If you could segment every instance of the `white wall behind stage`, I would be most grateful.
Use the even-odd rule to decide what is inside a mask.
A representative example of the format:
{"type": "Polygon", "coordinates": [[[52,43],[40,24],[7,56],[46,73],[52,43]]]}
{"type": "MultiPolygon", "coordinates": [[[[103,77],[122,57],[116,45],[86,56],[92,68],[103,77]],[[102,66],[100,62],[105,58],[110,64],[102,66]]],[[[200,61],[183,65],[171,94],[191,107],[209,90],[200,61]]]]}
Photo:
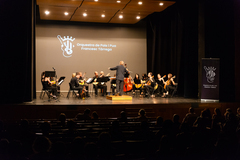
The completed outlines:
{"type": "MultiPolygon", "coordinates": [[[[109,71],[107,67],[113,67],[119,64],[119,60],[123,60],[127,64],[129,69],[134,73],[130,73],[133,77],[137,73],[141,74],[147,71],[146,31],[144,27],[139,28],[135,27],[100,26],[62,25],[36,25],[36,90],[40,92],[42,88],[40,76],[43,71],[53,71],[52,67],[56,68],[57,77],[66,76],[65,82],[61,86],[61,91],[68,91],[69,87],[69,83],[72,73],[80,71],[82,72],[86,72],[86,77],[90,78],[94,76],[94,71],[104,71],[105,74],[110,73],[112,77],[116,71],[109,71]]],[[[110,91],[109,82],[108,83],[108,91],[110,91]]]]}

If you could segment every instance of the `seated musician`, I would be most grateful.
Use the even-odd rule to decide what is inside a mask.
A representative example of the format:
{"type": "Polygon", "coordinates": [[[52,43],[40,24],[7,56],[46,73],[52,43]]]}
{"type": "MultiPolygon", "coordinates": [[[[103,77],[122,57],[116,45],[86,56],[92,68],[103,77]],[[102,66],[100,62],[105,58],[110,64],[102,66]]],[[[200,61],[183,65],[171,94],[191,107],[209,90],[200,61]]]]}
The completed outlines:
{"type": "Polygon", "coordinates": [[[106,95],[107,87],[107,85],[103,82],[101,82],[101,78],[102,78],[106,77],[104,76],[104,72],[102,71],[100,72],[100,76],[99,76],[97,71],[95,71],[94,74],[95,76],[93,77],[94,81],[93,83],[93,87],[95,90],[95,96],[98,96],[98,90],[100,87],[102,95],[102,96],[106,95]],[[100,79],[100,82],[96,81],[99,79],[100,79]]]}
{"type": "Polygon", "coordinates": [[[158,95],[165,93],[164,92],[164,86],[165,82],[164,79],[165,76],[161,77],[161,75],[159,74],[157,74],[157,78],[156,81],[158,85],[157,91],[156,91],[158,95]]]}
{"type": "Polygon", "coordinates": [[[170,89],[173,90],[177,89],[176,88],[175,84],[176,86],[176,84],[173,79],[174,78],[175,78],[175,76],[173,77],[171,73],[168,74],[168,79],[164,84],[164,90],[165,94],[164,92],[162,97],[166,97],[169,93],[170,89]]]}
{"type": "Polygon", "coordinates": [[[84,79],[85,73],[83,75],[82,72],[78,72],[80,73],[79,82],[79,83],[83,88],[86,94],[86,97],[90,97],[88,91],[88,85],[85,84],[86,80],[84,79]]]}
{"type": "Polygon", "coordinates": [[[141,82],[142,86],[142,90],[141,95],[142,97],[144,93],[143,94],[145,83],[146,83],[148,79],[147,74],[144,74],[143,72],[141,82]]]}
{"type": "MultiPolygon", "coordinates": [[[[107,93],[107,87],[106,82],[102,82],[100,83],[99,84],[99,88],[101,88],[102,96],[105,96],[107,93]]],[[[106,76],[104,76],[104,72],[102,70],[100,73],[100,78],[103,79],[108,77],[106,76]]]]}
{"type": "Polygon", "coordinates": [[[154,78],[153,77],[152,72],[149,72],[148,75],[148,79],[145,85],[144,86],[144,90],[146,91],[148,98],[151,94],[152,99],[154,97],[153,92],[154,94],[154,88],[156,83],[154,78]]]}
{"type": "Polygon", "coordinates": [[[142,91],[142,86],[139,74],[135,74],[134,82],[133,87],[133,96],[135,94],[135,90],[140,90],[140,94],[142,91]]]}
{"type": "Polygon", "coordinates": [[[77,96],[79,97],[79,96],[82,91],[83,87],[80,85],[79,84],[80,72],[76,72],[76,76],[72,78],[70,82],[71,88],[76,89],[74,90],[78,90],[78,92],[77,96]]]}
{"type": "Polygon", "coordinates": [[[43,88],[44,89],[50,90],[50,96],[54,98],[56,98],[57,91],[57,87],[56,86],[52,86],[52,84],[55,82],[51,81],[53,82],[50,81],[50,77],[46,77],[45,74],[45,72],[42,72],[41,76],[41,80],[43,88]]]}
{"type": "Polygon", "coordinates": [[[114,74],[114,78],[112,78],[110,84],[111,82],[112,95],[115,95],[116,83],[116,74],[114,74]]]}

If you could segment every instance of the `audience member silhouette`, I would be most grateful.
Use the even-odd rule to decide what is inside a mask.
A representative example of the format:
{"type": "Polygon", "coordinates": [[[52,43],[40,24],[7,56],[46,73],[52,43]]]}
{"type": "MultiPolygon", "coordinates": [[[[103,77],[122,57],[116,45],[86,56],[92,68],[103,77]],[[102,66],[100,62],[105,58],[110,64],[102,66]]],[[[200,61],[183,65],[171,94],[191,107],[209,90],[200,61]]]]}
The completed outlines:
{"type": "Polygon", "coordinates": [[[66,125],[66,117],[65,113],[60,113],[59,118],[60,123],[57,124],[61,126],[61,127],[65,127],[66,125]]]}
{"type": "Polygon", "coordinates": [[[99,119],[99,117],[96,111],[93,111],[91,119],[96,119],[94,120],[99,119]]]}
{"type": "Polygon", "coordinates": [[[192,126],[196,120],[197,118],[197,116],[195,112],[193,107],[190,107],[188,113],[186,115],[183,119],[182,123],[186,123],[190,126],[192,126]]]}
{"type": "Polygon", "coordinates": [[[76,137],[73,141],[71,145],[71,159],[75,160],[76,159],[81,159],[84,155],[84,148],[85,144],[84,140],[80,137],[78,137],[80,136],[76,137]]]}
{"type": "Polygon", "coordinates": [[[90,142],[86,143],[86,144],[84,148],[84,150],[85,160],[98,160],[98,149],[97,145],[93,142],[90,142]]]}
{"type": "Polygon", "coordinates": [[[97,144],[98,148],[98,151],[99,159],[105,160],[112,159],[114,154],[113,148],[111,146],[111,138],[110,134],[106,132],[102,132],[99,137],[97,144]]]}
{"type": "Polygon", "coordinates": [[[37,137],[34,142],[32,147],[33,147],[34,154],[30,157],[30,160],[50,160],[51,158],[50,159],[50,154],[49,152],[51,148],[52,143],[51,142],[47,137],[41,136],[42,137],[37,137]]]}
{"type": "Polygon", "coordinates": [[[147,121],[146,113],[144,109],[140,109],[138,113],[139,117],[138,115],[137,120],[141,122],[146,121],[147,121]]]}
{"type": "Polygon", "coordinates": [[[52,146],[51,159],[56,160],[66,160],[66,147],[65,143],[61,141],[58,141],[52,144],[52,146]]]}
{"type": "Polygon", "coordinates": [[[90,120],[91,119],[90,114],[91,110],[88,108],[85,109],[83,115],[82,113],[78,113],[75,118],[77,121],[82,120],[90,120]]]}
{"type": "Polygon", "coordinates": [[[121,111],[120,113],[120,117],[119,119],[118,117],[119,121],[123,122],[127,122],[127,115],[125,111],[121,111]]]}
{"type": "Polygon", "coordinates": [[[51,130],[51,124],[48,122],[46,121],[40,125],[40,127],[42,131],[42,135],[48,137],[51,130]]]}

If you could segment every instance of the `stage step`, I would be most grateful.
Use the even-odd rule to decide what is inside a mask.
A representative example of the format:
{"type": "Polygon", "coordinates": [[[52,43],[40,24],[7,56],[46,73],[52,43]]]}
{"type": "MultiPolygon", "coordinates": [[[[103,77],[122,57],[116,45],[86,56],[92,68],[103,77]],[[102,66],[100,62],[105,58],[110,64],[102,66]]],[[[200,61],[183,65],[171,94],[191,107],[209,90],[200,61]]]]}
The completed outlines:
{"type": "Polygon", "coordinates": [[[127,95],[117,96],[111,95],[106,96],[107,99],[114,101],[132,101],[132,97],[127,95]]]}

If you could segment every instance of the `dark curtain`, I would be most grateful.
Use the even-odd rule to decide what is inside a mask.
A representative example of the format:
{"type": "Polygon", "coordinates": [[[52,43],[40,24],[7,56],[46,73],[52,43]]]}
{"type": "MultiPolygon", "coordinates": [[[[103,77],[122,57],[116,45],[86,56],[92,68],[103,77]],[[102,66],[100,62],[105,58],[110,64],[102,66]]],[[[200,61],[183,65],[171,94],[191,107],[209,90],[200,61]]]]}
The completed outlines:
{"type": "Polygon", "coordinates": [[[197,36],[198,32],[197,27],[197,2],[186,1],[184,2],[178,2],[173,5],[162,12],[153,14],[147,17],[147,68],[148,72],[153,72],[156,76],[159,72],[162,76],[171,73],[176,76],[175,80],[178,84],[178,95],[182,95],[185,97],[198,97],[198,65],[197,36]],[[191,8],[187,6],[191,3],[191,8]]]}

